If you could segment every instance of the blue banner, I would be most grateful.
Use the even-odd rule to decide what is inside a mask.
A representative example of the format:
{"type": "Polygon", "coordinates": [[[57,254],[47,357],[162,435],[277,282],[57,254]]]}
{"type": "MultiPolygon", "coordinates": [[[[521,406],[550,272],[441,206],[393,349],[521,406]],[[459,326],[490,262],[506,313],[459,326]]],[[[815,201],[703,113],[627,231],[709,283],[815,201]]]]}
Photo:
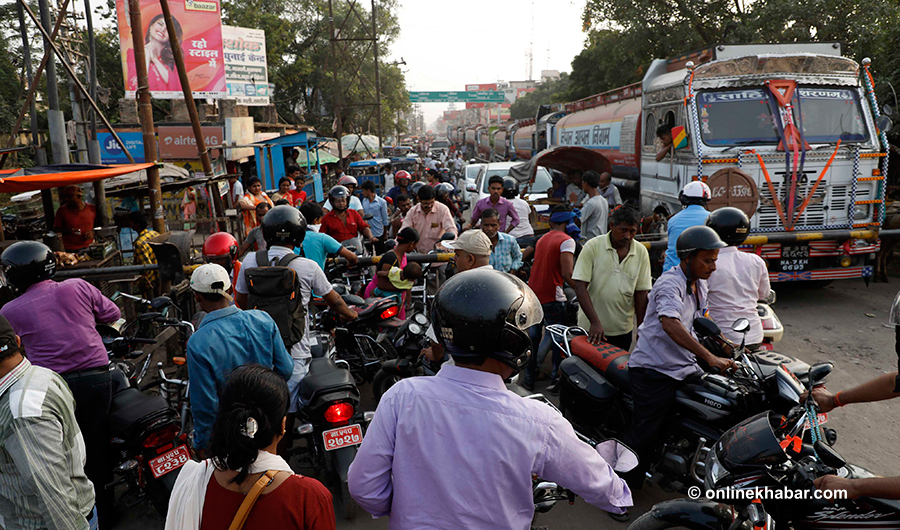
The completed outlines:
{"type": "MultiPolygon", "coordinates": [[[[101,133],[96,134],[100,145],[101,163],[106,164],[127,164],[129,161],[126,155],[114,138],[111,133],[101,133]]],[[[126,145],[127,149],[134,159],[135,163],[145,162],[142,132],[120,132],[118,135],[126,145]]]]}

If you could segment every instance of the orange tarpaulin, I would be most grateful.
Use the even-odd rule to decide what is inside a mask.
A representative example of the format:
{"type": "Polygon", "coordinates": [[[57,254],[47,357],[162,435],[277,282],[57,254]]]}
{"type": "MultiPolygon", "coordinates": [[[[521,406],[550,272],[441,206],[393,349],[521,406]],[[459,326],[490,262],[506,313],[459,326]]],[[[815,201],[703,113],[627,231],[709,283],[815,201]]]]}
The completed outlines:
{"type": "MultiPolygon", "coordinates": [[[[64,169],[60,171],[17,176],[3,177],[6,171],[0,172],[0,193],[20,193],[37,190],[47,189],[96,181],[124,175],[146,169],[155,165],[154,163],[137,164],[110,166],[99,166],[95,169],[65,171],[63,166],[54,166],[53,169],[64,169]]],[[[20,170],[12,170],[14,175],[20,170]]]]}

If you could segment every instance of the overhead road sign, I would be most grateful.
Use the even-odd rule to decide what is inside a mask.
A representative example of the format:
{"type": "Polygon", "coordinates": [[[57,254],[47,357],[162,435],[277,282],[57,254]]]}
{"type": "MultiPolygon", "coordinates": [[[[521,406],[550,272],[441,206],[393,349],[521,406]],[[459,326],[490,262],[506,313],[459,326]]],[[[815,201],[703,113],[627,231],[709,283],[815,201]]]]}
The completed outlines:
{"type": "Polygon", "coordinates": [[[502,103],[506,102],[504,91],[485,91],[447,91],[425,92],[409,92],[410,102],[415,103],[446,102],[471,102],[502,103]]]}

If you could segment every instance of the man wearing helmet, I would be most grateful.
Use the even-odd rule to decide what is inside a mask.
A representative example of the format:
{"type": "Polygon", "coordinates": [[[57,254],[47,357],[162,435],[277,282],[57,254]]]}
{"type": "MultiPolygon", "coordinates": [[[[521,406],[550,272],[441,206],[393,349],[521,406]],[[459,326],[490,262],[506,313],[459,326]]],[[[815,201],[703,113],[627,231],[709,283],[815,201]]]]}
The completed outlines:
{"type": "Polygon", "coordinates": [[[692,181],[683,188],[679,195],[679,200],[683,206],[682,210],[671,217],[668,221],[668,241],[665,262],[663,268],[663,273],[676,266],[680,262],[676,249],[676,243],[680,234],[686,229],[693,226],[703,225],[709,215],[707,204],[711,198],[711,190],[705,182],[699,181],[692,181]]]}
{"type": "Polygon", "coordinates": [[[433,303],[432,318],[440,343],[453,358],[456,365],[443,365],[435,377],[404,379],[393,386],[381,399],[378,409],[349,472],[348,483],[352,497],[374,517],[391,516],[391,528],[529,528],[533,515],[532,474],[562,484],[596,507],[619,514],[632,504],[630,490],[593,448],[580,441],[569,423],[553,409],[540,402],[523,398],[509,391],[503,383],[527,364],[531,347],[528,329],[542,320],[541,303],[527,285],[511,275],[490,270],[479,269],[456,275],[443,284],[433,303]]]}
{"type": "Polygon", "coordinates": [[[214,263],[223,267],[230,274],[232,286],[236,282],[237,276],[240,269],[239,252],[238,254],[239,247],[236,239],[230,234],[226,232],[219,232],[208,237],[204,242],[202,248],[202,255],[205,263],[214,263]]]}
{"type": "MultiPolygon", "coordinates": [[[[267,256],[270,262],[262,266],[274,265],[287,255],[296,256],[286,265],[295,272],[301,287],[301,302],[304,307],[308,305],[313,292],[322,297],[329,307],[342,317],[350,321],[357,317],[357,313],[348,307],[340,296],[334,290],[321,268],[313,261],[294,254],[293,249],[302,245],[307,232],[307,222],[298,209],[287,205],[274,207],[262,221],[263,235],[268,244],[267,256]]],[[[293,373],[287,384],[291,394],[288,418],[287,431],[291,434],[294,417],[299,407],[298,399],[300,382],[308,372],[311,355],[311,346],[309,326],[309,316],[307,315],[303,335],[300,341],[291,346],[289,353],[293,359],[293,373]]],[[[257,266],[257,253],[249,253],[244,259],[234,287],[236,303],[243,308],[247,308],[249,289],[245,271],[257,266]]],[[[292,437],[286,436],[285,444],[289,444],[292,437]]]]}
{"type": "Polygon", "coordinates": [[[398,195],[409,195],[410,174],[404,170],[399,170],[394,175],[394,181],[396,185],[390,188],[385,197],[390,197],[396,204],[398,195]]]}
{"type": "Polygon", "coordinates": [[[634,405],[631,428],[623,441],[638,452],[644,464],[629,476],[631,486],[640,487],[648,463],[652,461],[677,389],[685,378],[701,371],[696,360],[701,359],[714,371],[724,373],[735,366],[733,360],[716,357],[693,337],[693,319],[705,315],[707,299],[707,280],[716,269],[716,260],[720,249],[727,246],[711,228],[704,226],[694,226],[683,231],[676,242],[680,264],[665,272],[652,287],[644,320],[638,330],[638,339],[628,363],[630,381],[634,405]]]}
{"type": "Polygon", "coordinates": [[[738,344],[745,339],[747,345],[754,349],[763,339],[763,328],[757,309],[757,301],[766,299],[771,288],[766,263],[762,258],[753,253],[741,252],[738,247],[749,235],[750,221],[744,212],[734,207],[723,207],[712,212],[705,223],[715,231],[728,246],[720,251],[716,265],[716,272],[707,280],[710,317],[720,328],[726,338],[738,344]],[[731,326],[738,318],[747,318],[751,324],[750,331],[745,335],[732,331],[731,326]]]}
{"type": "Polygon", "coordinates": [[[360,213],[354,209],[348,209],[347,204],[350,193],[343,185],[333,186],[329,192],[329,201],[335,208],[324,215],[319,232],[333,236],[339,243],[355,238],[360,234],[364,235],[368,241],[374,243],[375,239],[368,225],[363,219],[360,213]]]}
{"type": "MultiPolygon", "coordinates": [[[[358,184],[357,180],[351,176],[343,175],[338,180],[338,186],[342,187],[347,191],[349,199],[348,208],[356,211],[362,215],[363,208],[360,199],[353,194],[358,184]]],[[[333,208],[329,191],[329,196],[324,205],[323,204],[323,209],[330,212],[333,208]]]]}

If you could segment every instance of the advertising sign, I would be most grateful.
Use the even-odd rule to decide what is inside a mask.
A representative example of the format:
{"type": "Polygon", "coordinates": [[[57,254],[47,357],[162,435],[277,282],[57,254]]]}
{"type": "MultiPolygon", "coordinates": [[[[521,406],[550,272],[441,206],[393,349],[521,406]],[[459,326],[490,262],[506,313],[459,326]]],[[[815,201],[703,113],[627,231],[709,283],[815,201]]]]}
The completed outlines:
{"type": "MultiPolygon", "coordinates": [[[[225,144],[230,145],[248,145],[254,143],[255,139],[254,134],[254,119],[251,117],[234,117],[225,119],[225,144]]],[[[225,149],[225,159],[231,161],[243,159],[254,155],[254,149],[251,147],[225,149]]]]}
{"type": "Polygon", "coordinates": [[[227,99],[235,99],[240,105],[259,106],[265,106],[269,104],[269,85],[267,75],[265,32],[261,30],[228,26],[222,25],[222,33],[224,54],[225,74],[228,94],[227,99]]]}
{"type": "MultiPolygon", "coordinates": [[[[105,132],[97,132],[97,138],[100,145],[101,164],[129,164],[130,162],[122,149],[111,133],[105,132]]],[[[125,144],[128,151],[134,159],[135,163],[145,163],[142,132],[118,132],[119,136],[125,144]]]]}
{"type": "MultiPolygon", "coordinates": [[[[180,42],[191,89],[195,98],[221,98],[226,96],[225,64],[224,66],[219,0],[168,0],[173,20],[180,42]]],[[[140,0],[143,27],[139,29],[139,37],[144,40],[147,63],[149,88],[154,98],[169,99],[183,99],[182,88],[175,64],[166,24],[158,0],[140,0]]],[[[116,0],[120,44],[120,52],[125,84],[126,97],[134,100],[137,82],[131,24],[127,0],[116,0]]]]}
{"type": "MultiPolygon", "coordinates": [[[[158,141],[160,158],[168,160],[191,160],[200,159],[192,127],[188,126],[159,126],[158,131],[158,141]]],[[[206,146],[218,146],[224,144],[224,127],[204,126],[202,130],[206,146]]]]}
{"type": "Polygon", "coordinates": [[[498,90],[496,82],[493,84],[466,84],[466,91],[486,91],[484,90],[494,91],[498,90]]]}

